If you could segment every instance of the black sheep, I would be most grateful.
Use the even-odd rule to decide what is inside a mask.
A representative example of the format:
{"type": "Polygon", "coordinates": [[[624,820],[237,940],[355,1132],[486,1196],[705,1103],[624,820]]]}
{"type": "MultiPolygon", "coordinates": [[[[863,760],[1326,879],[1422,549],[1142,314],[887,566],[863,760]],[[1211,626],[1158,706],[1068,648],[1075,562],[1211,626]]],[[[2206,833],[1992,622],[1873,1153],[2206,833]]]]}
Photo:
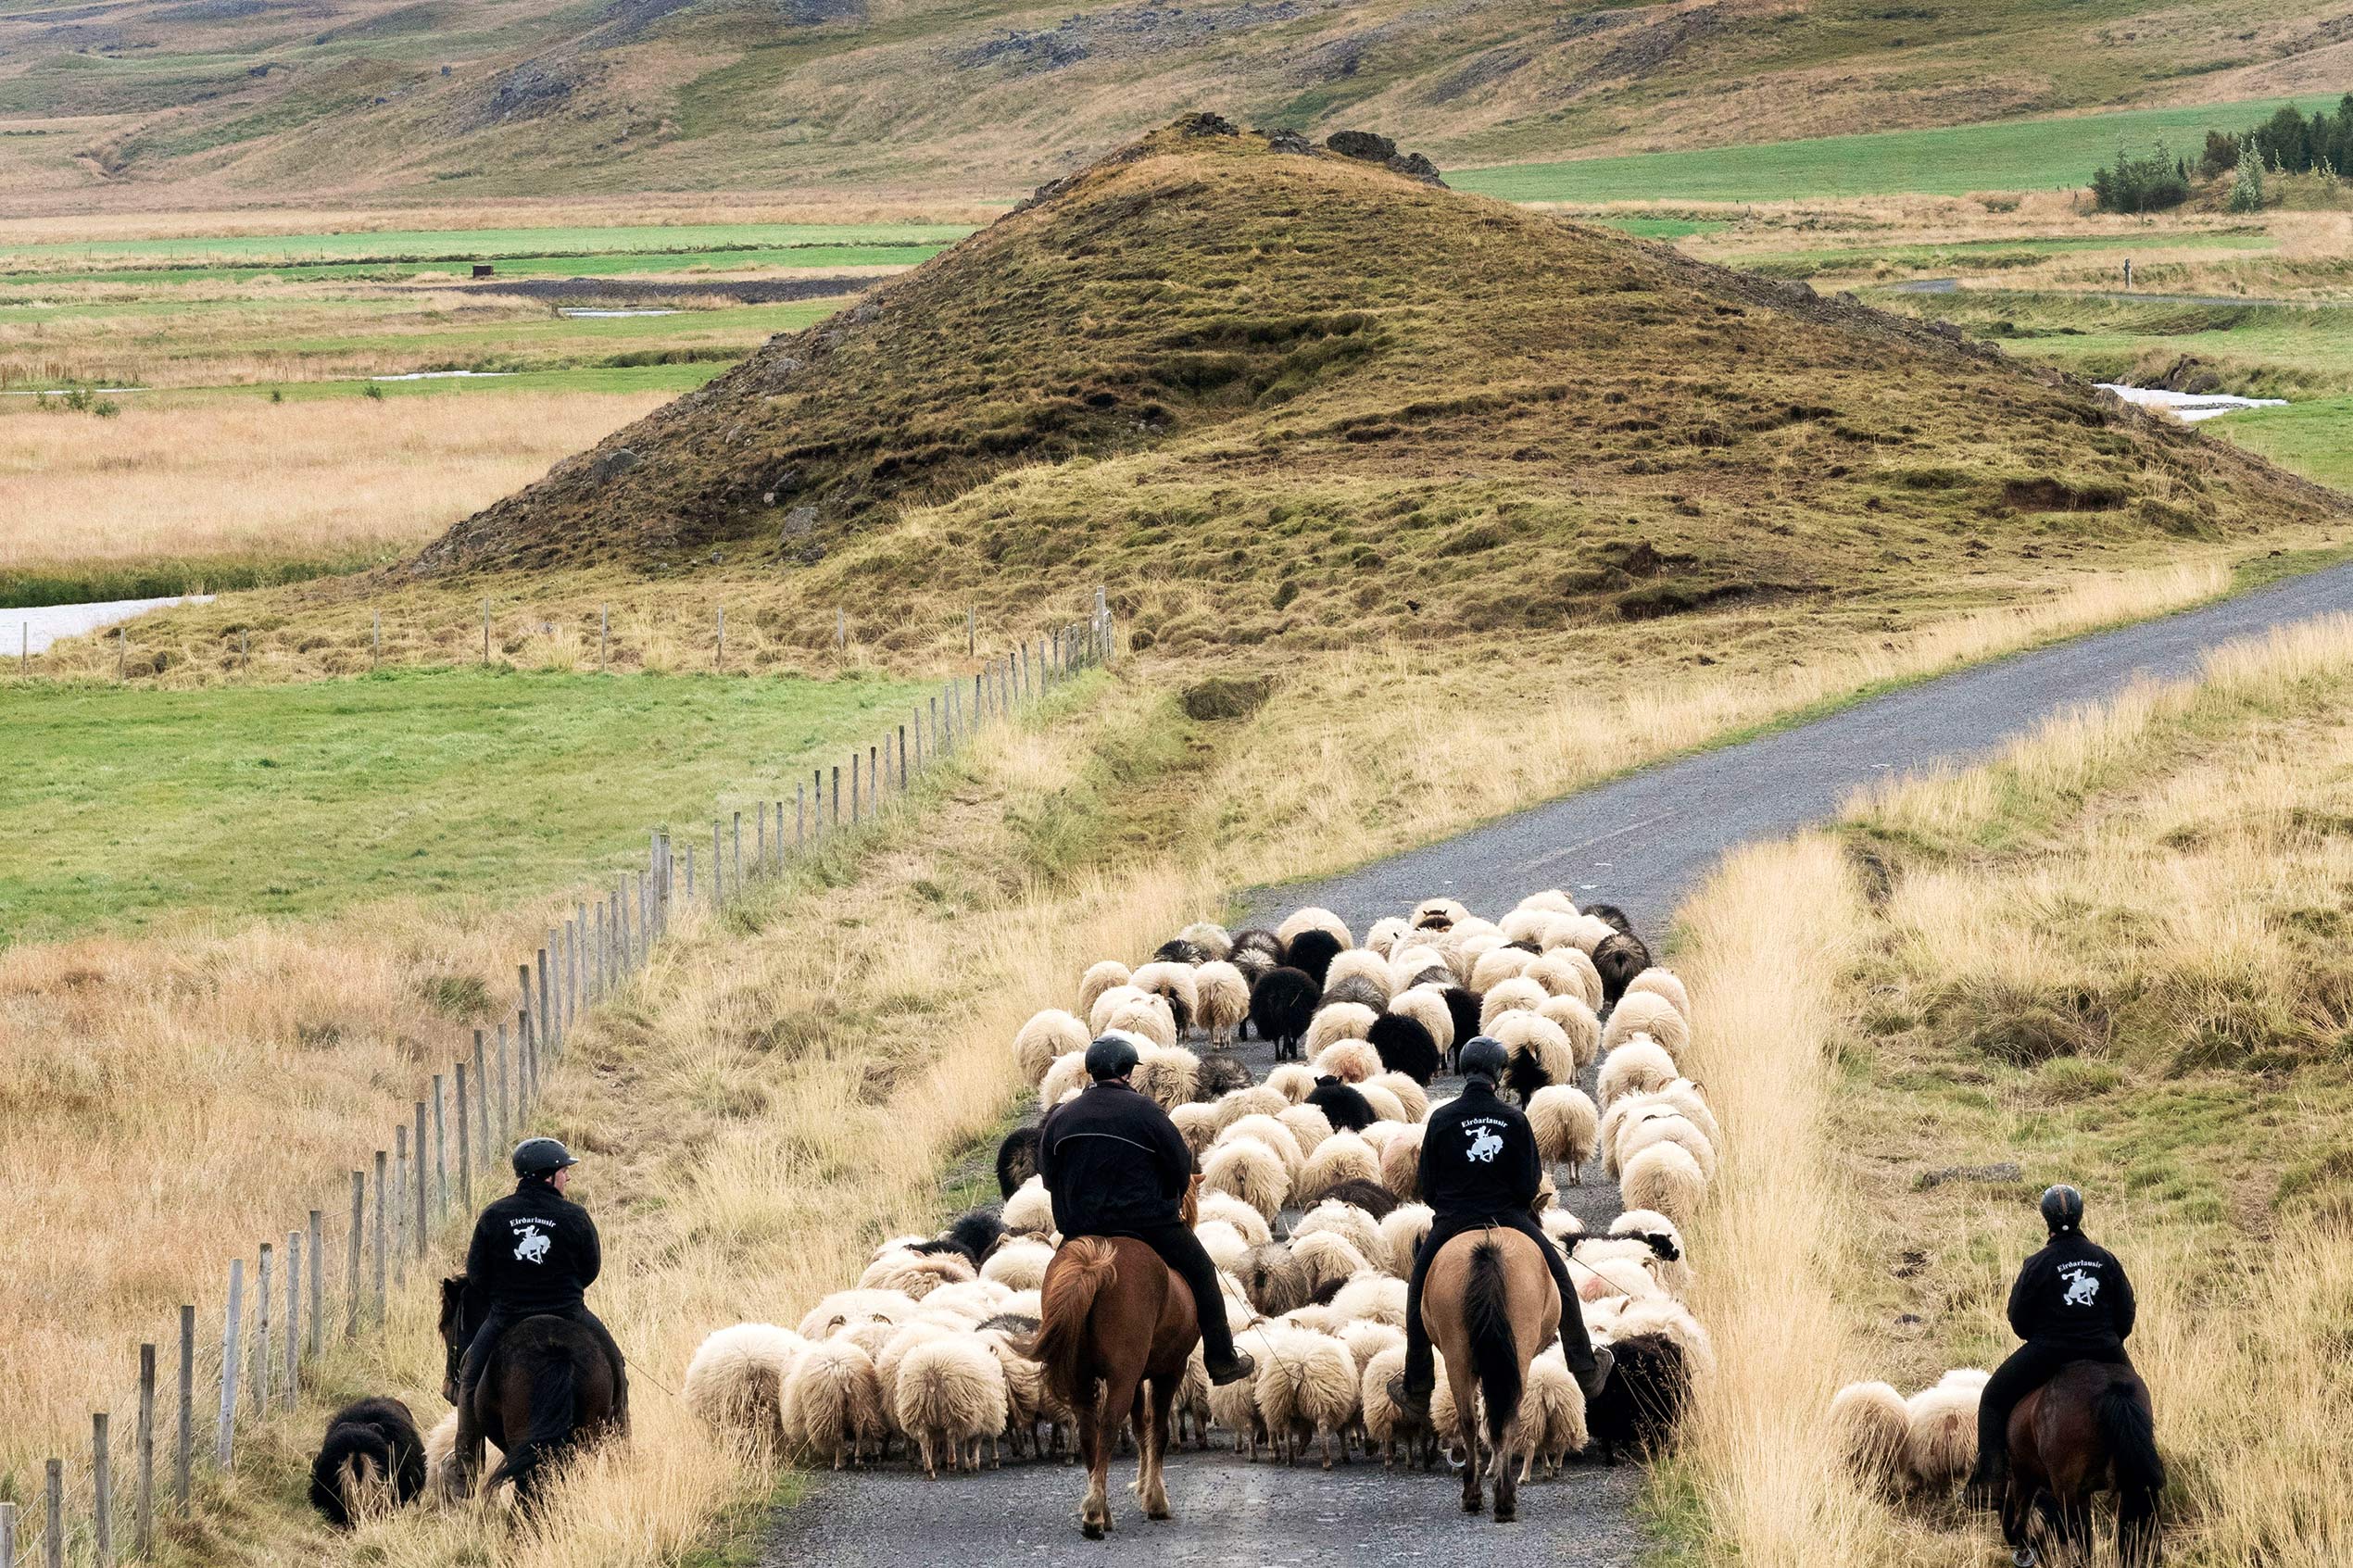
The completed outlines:
{"type": "Polygon", "coordinates": [[[1201,1060],[1194,1098],[1202,1102],[1213,1101],[1227,1092],[1251,1087],[1254,1080],[1247,1064],[1231,1055],[1222,1051],[1214,1051],[1201,1060]]]}
{"type": "Polygon", "coordinates": [[[1324,984],[1332,960],[1343,949],[1340,940],[1318,927],[1301,932],[1289,945],[1284,955],[1284,964],[1308,974],[1319,987],[1324,984]]]}
{"type": "Polygon", "coordinates": [[[425,1484],[424,1450],[409,1408],[396,1398],[371,1398],[348,1405],[330,1418],[321,1448],[311,1468],[310,1502],[332,1524],[342,1529],[355,1526],[358,1514],[381,1502],[402,1506],[421,1494],[425,1484]]]}
{"type": "Polygon", "coordinates": [[[1512,1049],[1504,1078],[1504,1087],[1517,1098],[1524,1107],[1538,1090],[1550,1085],[1553,1080],[1533,1048],[1524,1046],[1512,1049]]]}
{"type": "Polygon", "coordinates": [[[1315,1088],[1307,1096],[1304,1103],[1322,1110],[1333,1129],[1360,1132],[1377,1119],[1369,1103],[1354,1087],[1331,1075],[1317,1077],[1315,1088]]]}
{"type": "Polygon", "coordinates": [[[934,1241],[916,1245],[912,1249],[919,1252],[954,1250],[965,1254],[975,1267],[988,1257],[1005,1234],[1000,1215],[996,1210],[975,1209],[960,1216],[934,1241]]]}
{"type": "Polygon", "coordinates": [[[1038,1173],[1040,1134],[1037,1126],[1021,1126],[1013,1130],[1002,1141],[997,1154],[996,1168],[1001,1197],[1009,1198],[1031,1177],[1038,1173]]]}
{"type": "Polygon", "coordinates": [[[1615,1365],[1601,1392],[1587,1406],[1587,1423],[1594,1449],[1604,1462],[1615,1464],[1621,1453],[1640,1458],[1664,1448],[1673,1433],[1690,1393],[1690,1376],[1680,1347],[1663,1335],[1644,1334],[1615,1341],[1611,1346],[1615,1365]]]}
{"type": "Polygon", "coordinates": [[[1327,1189],[1319,1201],[1339,1201],[1364,1210],[1377,1220],[1383,1218],[1397,1208],[1400,1200],[1385,1187],[1377,1183],[1353,1178],[1327,1189]]]}
{"type": "Polygon", "coordinates": [[[1205,960],[1206,955],[1194,944],[1180,937],[1163,944],[1154,953],[1151,961],[1174,962],[1196,967],[1205,960]]]}
{"type": "Polygon", "coordinates": [[[1449,985],[1441,993],[1449,1011],[1453,1029],[1453,1038],[1450,1052],[1450,1063],[1458,1059],[1462,1048],[1472,1039],[1481,1035],[1481,1004],[1478,995],[1460,985],[1449,985]]]}
{"type": "Polygon", "coordinates": [[[1367,1039],[1378,1054],[1385,1070],[1402,1073],[1426,1087],[1441,1064],[1441,1055],[1428,1029],[1416,1019],[1399,1014],[1384,1014],[1368,1029],[1367,1039]]]}
{"type": "Polygon", "coordinates": [[[1619,907],[1606,903],[1597,903],[1586,907],[1581,912],[1602,921],[1622,934],[1632,935],[1633,929],[1629,919],[1619,907]]]}
{"type": "Polygon", "coordinates": [[[1279,967],[1268,972],[1252,989],[1251,1019],[1261,1037],[1276,1044],[1277,1060],[1287,1060],[1300,1055],[1300,1044],[1311,1024],[1320,999],[1320,985],[1312,976],[1292,968],[1279,967]]]}
{"type": "Polygon", "coordinates": [[[1615,1006],[1632,980],[1653,962],[1649,951],[1639,936],[1621,932],[1605,938],[1596,945],[1591,958],[1603,981],[1604,1006],[1615,1006]]]}
{"type": "Polygon", "coordinates": [[[1384,1011],[1390,1000],[1387,988],[1365,976],[1346,976],[1327,987],[1323,998],[1323,1005],[1328,1006],[1343,1002],[1352,1002],[1365,1006],[1377,1013],[1384,1011]]]}
{"type": "Polygon", "coordinates": [[[1258,928],[1252,928],[1235,934],[1227,960],[1243,967],[1242,955],[1255,952],[1262,955],[1273,965],[1279,965],[1283,959],[1283,944],[1275,932],[1258,928]]]}

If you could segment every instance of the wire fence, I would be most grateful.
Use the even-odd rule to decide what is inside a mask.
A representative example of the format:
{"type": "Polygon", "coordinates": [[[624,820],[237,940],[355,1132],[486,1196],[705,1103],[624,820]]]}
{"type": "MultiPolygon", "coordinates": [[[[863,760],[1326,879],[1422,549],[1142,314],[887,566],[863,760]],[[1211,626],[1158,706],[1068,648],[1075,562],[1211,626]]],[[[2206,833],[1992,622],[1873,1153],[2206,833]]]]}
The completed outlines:
{"type": "Polygon", "coordinates": [[[158,1516],[189,1515],[200,1474],[234,1469],[242,1436],[318,1394],[316,1367],[331,1350],[384,1330],[395,1294],[434,1282],[434,1245],[472,1222],[478,1198],[499,1183],[504,1155],[530,1123],[581,1020],[642,972],[682,903],[717,910],[837,839],[901,808],[927,771],[965,749],[977,731],[1114,657],[1114,622],[1099,588],[1093,613],[950,681],[874,743],[847,756],[847,810],[842,764],[818,768],[795,792],[789,840],[782,798],[757,804],[748,847],[742,809],[711,819],[709,858],[698,865],[699,829],[682,841],[669,827],[650,831],[644,862],[574,901],[572,913],[517,964],[512,1011],[459,1044],[382,1146],[337,1185],[338,1198],[228,1263],[217,1317],[201,1321],[198,1303],[182,1303],[170,1333],[137,1347],[133,1424],[125,1433],[108,1411],[94,1411],[86,1450],[44,1461],[39,1502],[0,1500],[0,1568],[99,1568],[151,1557],[158,1516]]]}

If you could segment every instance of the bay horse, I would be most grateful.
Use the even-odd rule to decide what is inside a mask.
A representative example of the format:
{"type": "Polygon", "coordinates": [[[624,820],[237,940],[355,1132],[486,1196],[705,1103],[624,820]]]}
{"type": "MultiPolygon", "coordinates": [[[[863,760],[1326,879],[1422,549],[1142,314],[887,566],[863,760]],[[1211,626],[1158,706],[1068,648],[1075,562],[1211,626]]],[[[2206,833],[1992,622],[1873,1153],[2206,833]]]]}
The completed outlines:
{"type": "Polygon", "coordinates": [[[2157,1504],[2166,1480],[2155,1442],[2152,1401],[2144,1380],[2128,1365],[2080,1361],[2067,1363],[2050,1381],[2020,1400],[2008,1420],[2011,1473],[2002,1512],[2003,1533],[2022,1568],[2035,1562],[2029,1530],[2037,1520],[2062,1547],[2088,1561],[2092,1547],[2090,1499],[2099,1492],[2113,1491],[2118,1499],[2118,1552],[2121,1561],[2137,1568],[2155,1568],[2160,1555],[2157,1504]]]}
{"type": "MultiPolygon", "coordinates": [[[[1065,1239],[1048,1266],[1042,1284],[1039,1329],[1023,1353],[1043,1364],[1050,1387],[1077,1416],[1079,1447],[1089,1477],[1079,1522],[1084,1537],[1100,1540],[1114,1524],[1106,1489],[1109,1461],[1123,1421],[1132,1418],[1138,1437],[1139,1471],[1134,1488],[1149,1520],[1173,1519],[1163,1477],[1163,1461],[1171,1440],[1172,1411],[1189,1358],[1201,1335],[1192,1292],[1147,1244],[1135,1238],[1076,1237],[1065,1239]]],[[[1190,1223],[1195,1207],[1189,1192],[1184,1217],[1190,1223]]]]}
{"type": "Polygon", "coordinates": [[[1448,1242],[1430,1264],[1421,1296],[1422,1323],[1443,1361],[1458,1424],[1457,1439],[1466,1454],[1461,1507],[1468,1513],[1481,1511],[1481,1454],[1493,1468],[1494,1518],[1501,1524],[1516,1520],[1516,1488],[1509,1446],[1531,1360],[1557,1337],[1562,1303],[1536,1244],[1516,1230],[1493,1227],[1464,1234],[1448,1242]],[[1483,1446],[1477,1428],[1480,1392],[1484,1393],[1487,1433],[1483,1446]]]}
{"type": "MultiPolygon", "coordinates": [[[[486,1494],[505,1481],[514,1484],[518,1507],[528,1509],[536,1497],[544,1466],[576,1445],[627,1426],[625,1374],[594,1330],[568,1319],[536,1314],[517,1320],[501,1334],[475,1388],[474,1417],[478,1430],[505,1455],[482,1486],[486,1494]]],[[[465,1320],[465,1275],[445,1277],[439,1329],[446,1348],[445,1397],[456,1402],[461,1361],[478,1323],[465,1320]]],[[[483,1456],[478,1448],[473,1453],[453,1455],[448,1473],[470,1493],[483,1456]]]]}

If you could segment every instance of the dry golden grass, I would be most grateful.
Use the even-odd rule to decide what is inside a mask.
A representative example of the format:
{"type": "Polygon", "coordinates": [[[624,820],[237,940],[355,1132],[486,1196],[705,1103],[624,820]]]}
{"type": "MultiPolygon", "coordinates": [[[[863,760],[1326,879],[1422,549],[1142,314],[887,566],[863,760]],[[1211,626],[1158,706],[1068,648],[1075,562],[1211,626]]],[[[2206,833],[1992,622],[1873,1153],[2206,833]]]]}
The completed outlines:
{"type": "Polygon", "coordinates": [[[550,463],[660,405],[661,395],[522,394],[373,400],[323,399],[273,405],[245,400],[170,409],[145,409],[130,399],[116,419],[27,412],[0,420],[0,477],[19,514],[43,525],[0,533],[0,571],[78,572],[95,566],[220,557],[321,560],[414,548],[471,511],[539,476],[550,463]]]}
{"type": "Polygon", "coordinates": [[[1004,207],[956,195],[895,195],[865,190],[829,199],[807,193],[647,193],[624,196],[500,197],[470,202],[382,206],[321,205],[181,210],[170,205],[176,194],[184,204],[187,190],[157,186],[138,194],[161,203],[157,207],[18,216],[0,220],[0,245],[387,232],[726,223],[818,224],[981,224],[1001,214],[1004,207]]]}

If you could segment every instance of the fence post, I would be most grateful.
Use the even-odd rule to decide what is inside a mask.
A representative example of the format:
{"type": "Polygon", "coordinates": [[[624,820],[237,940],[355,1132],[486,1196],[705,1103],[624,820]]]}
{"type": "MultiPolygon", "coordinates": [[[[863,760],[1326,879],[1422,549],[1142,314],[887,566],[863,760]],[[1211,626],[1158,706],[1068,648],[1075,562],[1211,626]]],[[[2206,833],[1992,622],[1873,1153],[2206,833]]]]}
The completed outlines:
{"type": "Polygon", "coordinates": [[[471,1119],[467,1103],[468,1064],[461,1059],[455,1065],[456,1120],[459,1178],[458,1190],[461,1208],[470,1203],[472,1187],[471,1119]]]}
{"type": "Polygon", "coordinates": [[[711,901],[714,911],[724,903],[726,884],[725,860],[723,845],[723,822],[715,817],[712,821],[712,848],[710,877],[711,901]]]}
{"type": "Polygon", "coordinates": [[[870,745],[867,755],[868,812],[870,819],[878,812],[886,777],[878,764],[878,747],[870,745]]]}
{"type": "Polygon", "coordinates": [[[112,1479],[108,1412],[94,1412],[92,1418],[92,1457],[94,1523],[94,1560],[98,1568],[111,1568],[113,1561],[112,1539],[112,1479]]]}
{"type": "Polygon", "coordinates": [[[518,1013],[518,1063],[516,1105],[519,1123],[528,1120],[536,1091],[537,1060],[537,1039],[528,1013],[518,1013]]]}
{"type": "Polygon", "coordinates": [[[265,1242],[260,1244],[256,1286],[257,1322],[253,1346],[253,1411],[257,1418],[267,1418],[271,1368],[270,1348],[273,1247],[271,1243],[265,1242]]]}
{"type": "Polygon", "coordinates": [[[216,1444],[216,1463],[224,1470],[232,1465],[244,1280],[244,1260],[236,1259],[231,1261],[228,1294],[225,1307],[220,1395],[216,1444]]]}
{"type": "MultiPolygon", "coordinates": [[[[764,872],[768,864],[768,836],[767,832],[768,802],[763,798],[757,805],[756,820],[755,867],[764,872]]],[[[737,817],[739,833],[740,816],[738,812],[737,817]]]]}
{"type": "Polygon", "coordinates": [[[45,1461],[44,1487],[46,1509],[44,1526],[44,1553],[45,1568],[64,1568],[63,1480],[61,1459],[52,1458],[45,1461]]]}
{"type": "Polygon", "coordinates": [[[851,795],[851,822],[854,827],[860,822],[862,800],[861,779],[861,759],[853,750],[850,762],[852,790],[851,795]]]}
{"type": "Polygon", "coordinates": [[[897,728],[899,749],[899,786],[902,792],[908,787],[907,726],[901,725],[897,728]]]}
{"type": "MultiPolygon", "coordinates": [[[[433,1172],[433,1200],[430,1210],[431,1217],[437,1218],[447,1209],[448,1188],[447,1163],[447,1132],[444,1107],[444,1074],[436,1073],[431,1077],[434,1152],[433,1172]]],[[[425,1217],[427,1211],[421,1207],[421,1227],[429,1229],[425,1217]]]]}
{"type": "Polygon", "coordinates": [[[741,812],[737,809],[732,815],[731,880],[740,897],[740,884],[743,877],[741,852],[741,812]]]}
{"type": "Polygon", "coordinates": [[[498,1076],[498,1140],[502,1145],[511,1141],[512,1121],[510,1117],[510,1062],[508,1026],[502,1020],[497,1028],[498,1076]]]}
{"type": "Polygon", "coordinates": [[[552,1051],[557,1048],[558,1039],[550,1009],[550,995],[547,948],[543,946],[536,950],[537,1008],[533,1016],[533,1036],[535,1048],[552,1051]]]}
{"type": "Polygon", "coordinates": [[[306,1353],[315,1360],[322,1351],[325,1295],[323,1280],[325,1269],[324,1252],[323,1214],[321,1210],[308,1210],[308,1253],[310,1271],[310,1296],[306,1353]]]}
{"type": "Polygon", "coordinates": [[[387,1151],[374,1150],[374,1259],[372,1279],[375,1322],[383,1323],[387,1310],[387,1257],[389,1252],[387,1176],[387,1151]]]}
{"type": "Polygon", "coordinates": [[[18,1504],[0,1500],[0,1568],[19,1568],[16,1546],[18,1528],[18,1504]]]}
{"type": "Polygon", "coordinates": [[[475,1091],[475,1108],[477,1140],[486,1160],[491,1145],[484,1032],[477,1028],[473,1033],[472,1070],[475,1091]]]}
{"type": "Polygon", "coordinates": [[[351,1206],[350,1227],[346,1246],[346,1339],[356,1338],[359,1326],[362,1283],[362,1256],[365,1222],[365,1172],[354,1170],[351,1173],[351,1206]]]}
{"type": "MultiPolygon", "coordinates": [[[[416,1187],[416,1254],[421,1262],[427,1257],[430,1231],[427,1174],[421,1154],[418,1165],[416,1187]]],[[[426,1124],[426,1108],[423,1102],[416,1102],[414,1109],[418,1142],[421,1151],[426,1124]]],[[[438,1093],[436,1085],[435,1109],[438,1109],[438,1093]]],[[[436,1147],[436,1163],[439,1157],[436,1147]]]]}
{"type": "Polygon", "coordinates": [[[289,1231],[286,1248],[286,1312],[284,1325],[284,1368],[286,1375],[283,1408],[291,1411],[298,1402],[298,1374],[302,1343],[301,1307],[301,1286],[303,1267],[303,1232],[289,1231]]]}
{"type": "Polygon", "coordinates": [[[175,1511],[184,1515],[190,1505],[194,1432],[194,1378],[195,1326],[195,1306],[185,1302],[180,1307],[180,1336],[178,1374],[178,1400],[173,1483],[175,1511]]]}
{"type": "Polygon", "coordinates": [[[157,1348],[153,1343],[143,1343],[140,1348],[139,1401],[135,1431],[134,1556],[145,1558],[151,1549],[153,1530],[155,1435],[155,1413],[157,1348]]]}
{"type": "Polygon", "coordinates": [[[685,885],[686,898],[692,903],[696,896],[696,872],[695,845],[688,844],[685,864],[686,881],[685,885]]]}
{"type": "Polygon", "coordinates": [[[831,819],[834,826],[838,827],[840,822],[840,765],[832,765],[832,796],[831,819]]]}
{"type": "Polygon", "coordinates": [[[975,656],[976,649],[976,604],[968,605],[967,645],[967,657],[975,656]]]}

